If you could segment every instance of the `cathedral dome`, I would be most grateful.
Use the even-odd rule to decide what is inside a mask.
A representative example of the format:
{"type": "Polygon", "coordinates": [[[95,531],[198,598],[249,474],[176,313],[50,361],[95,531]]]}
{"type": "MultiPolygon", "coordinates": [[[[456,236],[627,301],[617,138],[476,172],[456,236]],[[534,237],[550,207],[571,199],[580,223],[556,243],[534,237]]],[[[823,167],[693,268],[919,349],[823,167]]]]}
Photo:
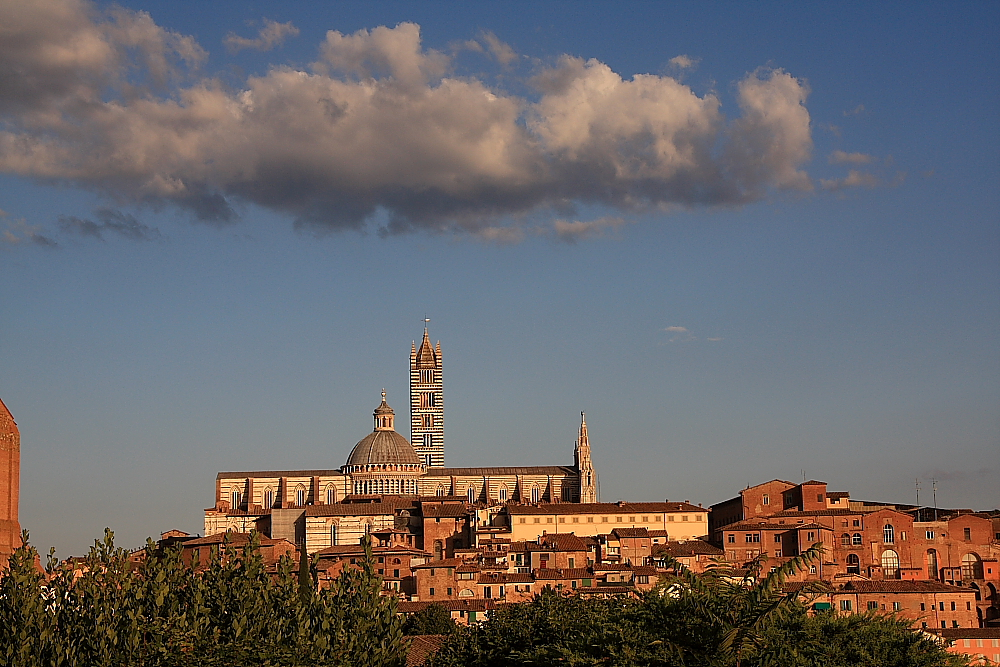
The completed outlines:
{"type": "Polygon", "coordinates": [[[363,466],[371,464],[420,464],[420,460],[416,452],[409,442],[402,436],[394,431],[379,430],[373,432],[357,443],[351,453],[347,462],[347,466],[363,466]]]}

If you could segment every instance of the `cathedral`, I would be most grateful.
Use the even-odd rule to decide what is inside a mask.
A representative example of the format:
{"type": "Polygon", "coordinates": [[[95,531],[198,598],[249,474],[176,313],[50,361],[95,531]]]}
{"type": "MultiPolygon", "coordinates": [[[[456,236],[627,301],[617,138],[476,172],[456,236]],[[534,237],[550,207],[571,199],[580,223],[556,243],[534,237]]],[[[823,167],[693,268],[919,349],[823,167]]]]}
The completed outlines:
{"type": "Polygon", "coordinates": [[[222,472],[217,475],[214,506],[205,510],[205,534],[210,535],[229,530],[245,531],[256,527],[273,536],[294,531],[297,541],[317,542],[316,547],[357,543],[357,533],[393,527],[399,515],[388,507],[420,501],[462,502],[464,508],[498,508],[508,504],[597,503],[596,482],[585,418],[581,419],[572,466],[446,467],[445,462],[443,369],[441,344],[432,345],[425,325],[421,345],[410,345],[410,441],[396,431],[396,416],[382,391],[382,400],[373,413],[373,431],[356,443],[341,468],[305,470],[222,472]],[[353,516],[356,529],[336,531],[348,516],[353,516]],[[373,518],[381,511],[386,512],[384,526],[373,518]],[[318,531],[327,537],[317,541],[313,534],[318,531]],[[318,524],[306,531],[305,524],[318,524]]]}

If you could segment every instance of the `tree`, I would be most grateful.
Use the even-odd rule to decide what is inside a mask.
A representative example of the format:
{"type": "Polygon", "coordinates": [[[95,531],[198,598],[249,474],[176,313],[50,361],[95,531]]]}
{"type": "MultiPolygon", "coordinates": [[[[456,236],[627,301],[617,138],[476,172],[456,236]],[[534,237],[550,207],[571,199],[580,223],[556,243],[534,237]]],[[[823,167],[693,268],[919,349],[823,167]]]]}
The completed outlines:
{"type": "Polygon", "coordinates": [[[423,609],[408,616],[403,626],[404,635],[451,635],[458,629],[456,624],[447,608],[440,604],[435,603],[428,606],[423,609]]]}

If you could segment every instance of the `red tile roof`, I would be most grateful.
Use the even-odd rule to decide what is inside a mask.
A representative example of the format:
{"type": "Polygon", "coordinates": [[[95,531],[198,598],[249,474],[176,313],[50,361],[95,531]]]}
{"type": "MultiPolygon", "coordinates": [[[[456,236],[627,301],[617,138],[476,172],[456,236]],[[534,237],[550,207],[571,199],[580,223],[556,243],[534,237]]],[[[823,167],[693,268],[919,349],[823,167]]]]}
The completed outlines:
{"type": "Polygon", "coordinates": [[[724,550],[701,540],[688,540],[683,542],[677,541],[671,541],[664,544],[653,545],[652,550],[653,555],[667,554],[676,557],[687,557],[697,555],[724,556],[724,550]]]}
{"type": "Polygon", "coordinates": [[[950,585],[934,581],[875,580],[869,581],[856,580],[845,583],[833,592],[856,593],[967,593],[974,596],[974,590],[950,585]]]}
{"type": "Polygon", "coordinates": [[[428,658],[437,653],[448,639],[448,635],[416,635],[408,637],[410,644],[408,649],[405,663],[406,667],[422,667],[426,662],[428,658]]]}
{"type": "Polygon", "coordinates": [[[709,513],[709,509],[682,502],[638,502],[632,503],[624,502],[622,503],[560,503],[537,505],[508,505],[508,512],[515,515],[594,514],[614,515],[644,513],[701,512],[709,513]]]}
{"type": "Polygon", "coordinates": [[[612,530],[612,534],[616,535],[619,539],[624,538],[649,538],[649,532],[643,527],[638,528],[616,528],[612,530]]]}

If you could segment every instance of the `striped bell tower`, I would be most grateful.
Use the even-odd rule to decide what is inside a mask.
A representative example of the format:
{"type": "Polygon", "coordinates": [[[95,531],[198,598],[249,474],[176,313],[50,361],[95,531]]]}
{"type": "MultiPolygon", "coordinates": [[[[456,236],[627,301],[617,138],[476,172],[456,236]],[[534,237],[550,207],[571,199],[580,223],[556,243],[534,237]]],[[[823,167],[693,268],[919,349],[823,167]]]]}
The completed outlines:
{"type": "Polygon", "coordinates": [[[596,476],[593,466],[587,426],[585,419],[585,414],[581,411],[581,425],[575,449],[575,463],[579,476],[579,503],[594,503],[598,502],[596,490],[596,476]]]}
{"type": "Polygon", "coordinates": [[[411,344],[410,365],[410,404],[411,426],[410,441],[426,467],[444,467],[444,419],[442,357],[440,341],[434,347],[431,344],[426,323],[430,320],[424,319],[425,325],[422,341],[419,350],[415,344],[411,344]]]}

